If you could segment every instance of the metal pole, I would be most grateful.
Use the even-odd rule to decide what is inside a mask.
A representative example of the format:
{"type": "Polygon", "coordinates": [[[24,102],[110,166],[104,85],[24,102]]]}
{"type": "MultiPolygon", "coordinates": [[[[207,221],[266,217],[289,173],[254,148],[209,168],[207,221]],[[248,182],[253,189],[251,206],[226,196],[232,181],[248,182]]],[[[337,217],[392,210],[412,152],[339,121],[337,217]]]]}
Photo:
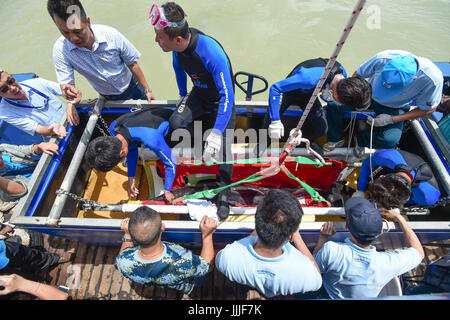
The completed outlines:
{"type": "MultiPolygon", "coordinates": [[[[90,140],[98,120],[98,115],[100,114],[105,103],[105,99],[100,95],[89,118],[88,122],[78,145],[60,188],[64,192],[70,192],[75,176],[83,159],[87,146],[90,140]]],[[[57,226],[61,215],[61,213],[67,199],[67,195],[63,193],[58,193],[46,221],[46,225],[57,226]]]]}
{"type": "Polygon", "coordinates": [[[450,177],[446,169],[442,163],[439,157],[428,138],[425,132],[421,126],[418,120],[412,120],[411,123],[415,134],[417,138],[428,158],[431,164],[434,168],[447,194],[450,195],[450,177]]]}

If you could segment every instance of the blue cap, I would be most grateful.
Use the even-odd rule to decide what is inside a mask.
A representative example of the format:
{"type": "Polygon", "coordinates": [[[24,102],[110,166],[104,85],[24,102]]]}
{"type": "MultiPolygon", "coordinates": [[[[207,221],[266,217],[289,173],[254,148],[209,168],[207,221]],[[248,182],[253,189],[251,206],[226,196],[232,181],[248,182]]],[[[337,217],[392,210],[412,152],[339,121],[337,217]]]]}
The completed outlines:
{"type": "Polygon", "coordinates": [[[397,57],[388,62],[384,67],[379,77],[375,81],[372,87],[373,96],[383,101],[390,100],[400,93],[414,78],[417,72],[417,64],[414,57],[411,55],[407,55],[403,56],[397,57]]]}
{"type": "Polygon", "coordinates": [[[366,242],[374,240],[377,236],[381,234],[382,228],[382,217],[380,213],[368,199],[360,197],[349,198],[345,204],[346,222],[348,228],[350,232],[356,240],[366,242]]]}

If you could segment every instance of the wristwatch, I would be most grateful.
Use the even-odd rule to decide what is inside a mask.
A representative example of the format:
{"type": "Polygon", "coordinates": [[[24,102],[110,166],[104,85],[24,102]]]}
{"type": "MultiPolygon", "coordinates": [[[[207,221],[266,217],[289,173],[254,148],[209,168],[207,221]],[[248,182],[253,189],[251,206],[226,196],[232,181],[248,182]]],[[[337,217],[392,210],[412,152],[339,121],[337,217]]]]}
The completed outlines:
{"type": "Polygon", "coordinates": [[[150,93],[153,91],[150,89],[151,88],[147,89],[143,92],[146,94],[150,93]]]}
{"type": "Polygon", "coordinates": [[[133,240],[129,238],[126,238],[124,235],[122,238],[122,242],[133,242],[133,240]]]}

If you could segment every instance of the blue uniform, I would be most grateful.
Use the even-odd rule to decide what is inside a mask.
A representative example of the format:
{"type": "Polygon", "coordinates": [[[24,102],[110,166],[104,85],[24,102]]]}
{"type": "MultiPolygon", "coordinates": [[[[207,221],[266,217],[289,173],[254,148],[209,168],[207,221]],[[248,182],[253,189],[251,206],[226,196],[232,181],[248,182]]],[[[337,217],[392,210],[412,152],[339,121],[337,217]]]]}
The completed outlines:
{"type": "MultiPolygon", "coordinates": [[[[269,113],[271,121],[280,120],[280,116],[292,105],[298,106],[303,110],[305,109],[317,84],[322,76],[329,59],[317,58],[304,61],[297,65],[285,79],[275,83],[270,87],[269,98],[269,113]]],[[[328,129],[326,117],[323,111],[320,101],[316,99],[305,123],[302,131],[304,137],[308,138],[311,142],[323,135],[326,134],[328,129]]],[[[348,77],[346,71],[340,63],[336,61],[325,82],[324,87],[331,84],[333,79],[336,74],[342,73],[344,77],[348,77]]],[[[264,126],[267,128],[269,124],[269,117],[266,115],[264,126]]]]}
{"type": "MultiPolygon", "coordinates": [[[[412,184],[411,197],[407,204],[434,205],[439,199],[441,194],[439,190],[437,182],[431,171],[431,169],[423,159],[416,155],[402,150],[388,149],[378,151],[372,155],[372,166],[375,180],[379,175],[394,172],[398,165],[403,165],[410,168],[409,172],[414,180],[412,184]]],[[[371,175],[370,164],[370,158],[366,158],[363,162],[358,180],[357,189],[362,191],[366,190],[371,175]]]]}
{"type": "MultiPolygon", "coordinates": [[[[235,130],[236,117],[234,105],[234,86],[232,66],[230,60],[219,42],[198,30],[190,28],[191,37],[188,46],[184,52],[173,52],[173,67],[175,71],[180,96],[186,97],[177,107],[169,121],[172,130],[189,127],[193,121],[209,112],[216,116],[213,128],[216,132],[222,134],[222,157],[223,161],[231,160],[226,151],[231,149],[232,138],[227,138],[226,129],[235,130]],[[187,75],[192,79],[193,87],[189,95],[187,88],[187,75]]],[[[225,185],[231,184],[233,166],[229,164],[220,164],[219,169],[220,181],[225,185]]],[[[202,124],[204,129],[211,128],[206,121],[202,124]]]]}
{"type": "MultiPolygon", "coordinates": [[[[283,99],[286,95],[291,96],[297,96],[300,100],[302,95],[308,95],[310,97],[318,83],[325,69],[328,59],[317,58],[304,61],[295,67],[287,77],[287,78],[276,83],[271,86],[269,96],[269,107],[270,117],[272,121],[276,120],[280,120],[280,107],[282,103],[281,93],[283,95],[283,99]]],[[[336,61],[334,67],[330,73],[324,85],[330,84],[336,74],[342,73],[346,78],[347,76],[346,71],[340,63],[336,61]]],[[[307,107],[304,104],[302,107],[307,107]]]]}
{"type": "Polygon", "coordinates": [[[120,134],[126,139],[129,145],[127,157],[128,173],[128,177],[135,177],[138,160],[138,144],[142,144],[154,152],[162,161],[165,165],[165,190],[170,191],[172,187],[176,172],[176,159],[172,153],[164,138],[169,133],[169,123],[167,120],[173,111],[172,110],[151,108],[123,115],[111,123],[110,127],[110,131],[113,136],[120,134]]]}
{"type": "MultiPolygon", "coordinates": [[[[233,74],[230,60],[220,44],[214,39],[195,29],[190,28],[191,36],[190,42],[186,50],[182,52],[173,51],[173,67],[175,71],[180,96],[185,96],[188,94],[187,85],[187,74],[190,77],[194,86],[190,95],[195,95],[200,101],[199,107],[203,109],[216,109],[217,113],[216,120],[213,128],[224,134],[234,110],[234,89],[233,74]]],[[[193,116],[191,120],[204,113],[196,109],[197,105],[190,105],[188,101],[187,106],[192,112],[193,116]]]]}

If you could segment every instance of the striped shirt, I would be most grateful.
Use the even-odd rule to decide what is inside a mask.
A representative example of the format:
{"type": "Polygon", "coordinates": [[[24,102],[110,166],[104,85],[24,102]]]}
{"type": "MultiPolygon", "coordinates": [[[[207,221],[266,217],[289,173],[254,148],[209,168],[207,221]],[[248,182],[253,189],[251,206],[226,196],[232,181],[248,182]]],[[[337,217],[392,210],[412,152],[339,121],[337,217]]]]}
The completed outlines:
{"type": "Polygon", "coordinates": [[[75,84],[74,71],[75,70],[85,77],[95,90],[102,95],[121,95],[128,87],[132,78],[132,74],[128,66],[135,62],[140,58],[141,54],[122,34],[112,27],[101,25],[91,25],[92,32],[94,33],[95,41],[91,50],[84,48],[78,48],[63,36],[59,37],[55,43],[53,49],[53,58],[55,66],[56,76],[59,84],[75,84]]]}

